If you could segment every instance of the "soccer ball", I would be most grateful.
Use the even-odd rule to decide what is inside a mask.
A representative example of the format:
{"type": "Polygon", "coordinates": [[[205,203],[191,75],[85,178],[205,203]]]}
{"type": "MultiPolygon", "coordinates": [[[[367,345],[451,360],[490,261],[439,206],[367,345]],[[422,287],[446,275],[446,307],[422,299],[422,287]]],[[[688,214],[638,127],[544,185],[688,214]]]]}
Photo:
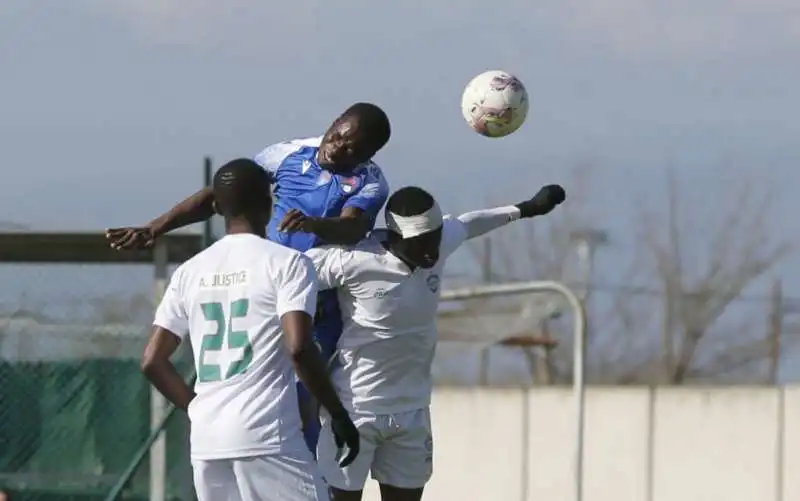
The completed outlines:
{"type": "Polygon", "coordinates": [[[507,72],[495,70],[482,73],[471,80],[466,87],[462,96],[462,113],[466,121],[471,128],[482,135],[493,138],[506,136],[516,131],[525,121],[528,110],[528,97],[526,89],[520,80],[507,72]]]}

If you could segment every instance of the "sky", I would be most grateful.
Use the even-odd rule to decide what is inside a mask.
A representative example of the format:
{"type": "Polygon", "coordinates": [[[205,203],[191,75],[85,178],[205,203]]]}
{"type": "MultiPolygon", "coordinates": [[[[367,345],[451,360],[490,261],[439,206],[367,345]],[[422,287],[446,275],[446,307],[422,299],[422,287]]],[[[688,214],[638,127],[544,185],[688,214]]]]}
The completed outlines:
{"type": "MultiPolygon", "coordinates": [[[[532,195],[543,184],[560,182],[593,219],[587,223],[610,231],[611,241],[603,267],[612,280],[637,242],[630,221],[645,209],[663,213],[667,169],[673,172],[680,188],[684,215],[692,223],[731,203],[743,184],[770,198],[769,237],[791,241],[800,229],[798,212],[800,110],[800,4],[795,0],[545,0],[400,2],[296,0],[289,2],[193,0],[5,0],[0,18],[0,128],[4,177],[0,219],[42,230],[89,230],[148,221],[200,186],[202,157],[210,154],[218,163],[236,156],[250,156],[274,141],[321,134],[336,114],[355,101],[373,101],[386,109],[393,123],[393,140],[376,158],[394,188],[415,183],[430,189],[448,210],[465,211],[490,202],[512,203],[532,195]],[[503,69],[520,77],[531,95],[528,122],[516,133],[504,139],[487,139],[467,129],[459,111],[460,92],[472,76],[488,69],[503,69]],[[579,193],[573,172],[578,166],[586,177],[579,193]]],[[[800,296],[800,279],[793,254],[774,272],[786,280],[787,295],[800,296]]],[[[691,237],[701,240],[707,229],[696,224],[691,237]]]]}

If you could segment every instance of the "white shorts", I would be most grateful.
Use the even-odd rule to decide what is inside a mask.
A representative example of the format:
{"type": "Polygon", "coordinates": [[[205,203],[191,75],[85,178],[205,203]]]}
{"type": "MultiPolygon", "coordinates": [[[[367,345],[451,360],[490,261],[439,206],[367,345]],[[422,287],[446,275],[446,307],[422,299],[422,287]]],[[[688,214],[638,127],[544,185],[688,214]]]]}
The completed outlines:
{"type": "Polygon", "coordinates": [[[329,501],[328,489],[315,463],[310,458],[275,456],[258,456],[245,458],[212,460],[193,460],[194,483],[198,501],[329,501]]]}
{"type": "Polygon", "coordinates": [[[352,464],[344,468],[339,468],[336,458],[337,451],[328,416],[323,416],[323,422],[317,449],[317,460],[323,476],[329,485],[341,490],[358,491],[363,489],[369,472],[378,483],[401,488],[412,489],[424,487],[432,475],[433,463],[433,451],[431,425],[429,408],[390,415],[368,416],[353,415],[353,420],[360,433],[360,453],[352,464]]]}

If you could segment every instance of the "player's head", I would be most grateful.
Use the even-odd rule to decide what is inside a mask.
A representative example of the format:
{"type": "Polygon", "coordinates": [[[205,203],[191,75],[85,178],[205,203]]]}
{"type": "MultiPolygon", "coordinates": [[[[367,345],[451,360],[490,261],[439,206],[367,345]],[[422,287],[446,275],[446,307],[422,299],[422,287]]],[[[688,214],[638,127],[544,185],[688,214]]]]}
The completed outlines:
{"type": "Polygon", "coordinates": [[[391,133],[391,129],[388,117],[384,111],[376,105],[368,103],[356,103],[348,108],[345,112],[336,119],[326,132],[321,142],[318,160],[321,166],[334,171],[341,171],[348,170],[371,159],[389,140],[391,133]]]}
{"type": "Polygon", "coordinates": [[[395,236],[391,242],[392,251],[411,264],[423,268],[429,268],[435,265],[439,258],[439,251],[442,235],[442,213],[433,196],[422,188],[412,186],[402,188],[393,193],[387,202],[385,213],[387,226],[395,236]]]}
{"type": "Polygon", "coordinates": [[[243,158],[230,161],[218,169],[213,178],[214,207],[216,212],[224,217],[229,231],[232,222],[237,221],[247,223],[252,226],[251,230],[259,233],[263,232],[271,214],[272,204],[270,192],[270,182],[267,172],[252,160],[243,158]]]}

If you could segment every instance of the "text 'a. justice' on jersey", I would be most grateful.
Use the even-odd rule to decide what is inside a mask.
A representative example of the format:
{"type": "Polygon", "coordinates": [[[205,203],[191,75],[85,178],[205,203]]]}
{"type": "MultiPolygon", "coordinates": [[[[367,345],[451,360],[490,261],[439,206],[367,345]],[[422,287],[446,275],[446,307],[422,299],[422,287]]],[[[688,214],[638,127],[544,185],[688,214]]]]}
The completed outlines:
{"type": "Polygon", "coordinates": [[[289,210],[296,209],[311,217],[337,217],[345,207],[357,207],[370,215],[373,223],[388,197],[389,187],[379,167],[371,161],[360,165],[348,172],[334,173],[321,167],[317,160],[321,137],[282,142],[269,146],[256,155],[255,161],[269,173],[273,183],[274,211],[268,227],[268,239],[303,252],[322,243],[315,235],[301,232],[294,233],[278,232],[278,225],[289,210]]]}
{"type": "Polygon", "coordinates": [[[197,377],[194,388],[196,395],[189,406],[191,456],[195,459],[225,459],[294,452],[307,450],[302,438],[293,366],[285,347],[281,317],[290,312],[301,312],[312,316],[316,310],[317,280],[313,263],[302,253],[247,233],[227,235],[179,266],[173,274],[157,310],[154,323],[191,344],[197,377]]]}

